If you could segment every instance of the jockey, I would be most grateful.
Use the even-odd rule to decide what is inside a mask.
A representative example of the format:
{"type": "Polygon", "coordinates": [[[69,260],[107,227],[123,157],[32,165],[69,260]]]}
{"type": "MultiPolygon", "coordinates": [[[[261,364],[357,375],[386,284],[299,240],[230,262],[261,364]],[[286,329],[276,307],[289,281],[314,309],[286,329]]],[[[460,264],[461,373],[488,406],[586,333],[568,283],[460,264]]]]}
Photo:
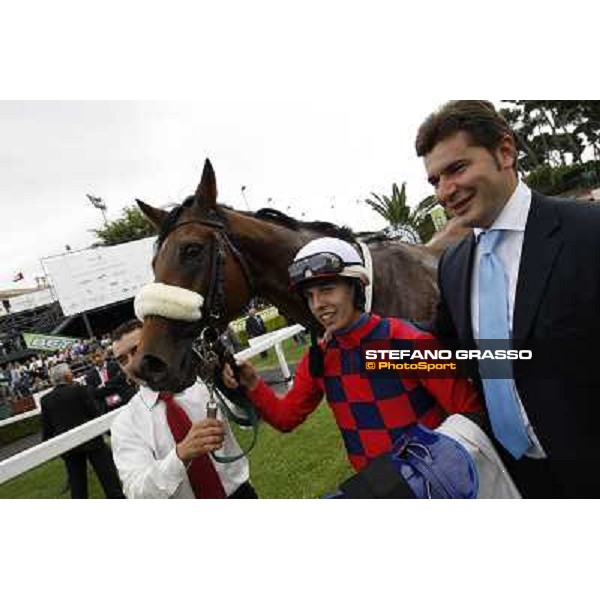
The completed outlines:
{"type": "MultiPolygon", "coordinates": [[[[480,421],[482,410],[479,395],[467,379],[407,378],[401,376],[379,379],[361,374],[361,361],[357,359],[361,341],[398,339],[411,341],[435,339],[431,335],[398,318],[386,318],[365,312],[365,288],[369,283],[369,276],[358,253],[351,244],[340,239],[325,237],[308,242],[297,254],[289,269],[291,288],[303,297],[316,321],[324,328],[325,334],[316,353],[314,348],[304,355],[297,366],[292,387],[283,397],[279,397],[260,377],[251,363],[241,362],[237,380],[228,364],[224,367],[223,378],[226,385],[232,388],[242,386],[264,420],[276,429],[285,432],[295,429],[314,411],[325,396],[339,428],[350,463],[360,473],[379,457],[388,455],[410,426],[419,424],[431,431],[441,426],[449,415],[462,415],[462,422],[480,421]]],[[[476,424],[466,426],[471,431],[486,437],[476,424]]],[[[393,494],[397,498],[398,489],[396,485],[393,494]]]]}

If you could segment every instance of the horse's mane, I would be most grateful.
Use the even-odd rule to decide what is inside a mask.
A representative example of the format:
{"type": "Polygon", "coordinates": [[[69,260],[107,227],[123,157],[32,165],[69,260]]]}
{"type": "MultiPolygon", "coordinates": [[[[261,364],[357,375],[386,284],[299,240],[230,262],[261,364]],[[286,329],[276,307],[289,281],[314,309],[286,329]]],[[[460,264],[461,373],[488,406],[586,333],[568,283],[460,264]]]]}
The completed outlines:
{"type": "MultiPolygon", "coordinates": [[[[357,237],[349,227],[343,226],[338,226],[329,222],[321,221],[300,221],[273,208],[262,208],[255,212],[239,211],[235,211],[264,221],[274,223],[294,231],[310,230],[320,234],[339,238],[349,242],[354,242],[357,237]]],[[[165,238],[178,221],[183,211],[191,205],[194,200],[194,196],[189,196],[182,204],[175,207],[171,210],[162,224],[156,243],[156,249],[160,248],[165,238]]],[[[225,205],[222,205],[225,209],[236,210],[231,207],[225,205]]]]}
{"type": "Polygon", "coordinates": [[[308,229],[324,235],[340,238],[349,242],[353,242],[356,237],[353,231],[349,227],[343,226],[338,226],[328,222],[320,221],[300,221],[273,208],[263,208],[253,213],[247,213],[261,220],[276,223],[294,231],[300,231],[304,229],[308,229]]]}

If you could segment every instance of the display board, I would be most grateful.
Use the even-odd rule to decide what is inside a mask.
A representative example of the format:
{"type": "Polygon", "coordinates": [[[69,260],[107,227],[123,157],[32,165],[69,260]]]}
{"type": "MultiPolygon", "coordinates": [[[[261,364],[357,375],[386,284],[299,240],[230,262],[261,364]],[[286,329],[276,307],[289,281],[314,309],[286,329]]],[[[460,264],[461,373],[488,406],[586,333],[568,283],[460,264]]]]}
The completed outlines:
{"type": "Polygon", "coordinates": [[[134,297],[140,288],[154,279],[151,266],[155,236],[115,246],[94,248],[41,259],[45,270],[50,279],[63,312],[67,317],[134,297]]]}

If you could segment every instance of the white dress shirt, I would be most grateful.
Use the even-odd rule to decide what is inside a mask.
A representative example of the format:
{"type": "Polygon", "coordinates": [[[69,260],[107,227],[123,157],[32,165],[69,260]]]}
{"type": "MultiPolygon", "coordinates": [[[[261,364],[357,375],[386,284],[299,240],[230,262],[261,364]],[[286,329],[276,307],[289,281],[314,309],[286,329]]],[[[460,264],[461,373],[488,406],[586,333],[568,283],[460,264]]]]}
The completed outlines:
{"type": "MultiPolygon", "coordinates": [[[[166,418],[166,405],[158,399],[158,392],[142,386],[114,421],[111,428],[111,440],[113,455],[127,498],[195,498],[184,464],[176,454],[175,443],[166,418]]],[[[193,422],[207,418],[205,409],[208,398],[208,391],[205,385],[199,381],[183,392],[174,396],[193,422]]],[[[218,463],[210,456],[228,497],[241,485],[249,480],[249,465],[245,457],[231,463],[218,463]]],[[[239,454],[241,450],[231,431],[229,424],[220,411],[218,418],[224,422],[225,436],[223,446],[217,453],[228,456],[239,454]]]]}
{"type": "MultiPolygon", "coordinates": [[[[514,308],[518,275],[524,237],[525,228],[531,204],[531,191],[520,179],[518,185],[501,212],[488,230],[505,230],[496,248],[496,254],[501,262],[507,276],[508,310],[508,318],[510,334],[512,339],[514,308]]],[[[479,337],[479,266],[481,250],[478,243],[475,249],[471,286],[471,310],[473,335],[476,341],[479,337]]],[[[533,458],[545,458],[546,455],[530,423],[513,380],[513,385],[532,446],[524,455],[533,458]]],[[[473,228],[477,241],[484,230],[479,228],[473,228]]]]}

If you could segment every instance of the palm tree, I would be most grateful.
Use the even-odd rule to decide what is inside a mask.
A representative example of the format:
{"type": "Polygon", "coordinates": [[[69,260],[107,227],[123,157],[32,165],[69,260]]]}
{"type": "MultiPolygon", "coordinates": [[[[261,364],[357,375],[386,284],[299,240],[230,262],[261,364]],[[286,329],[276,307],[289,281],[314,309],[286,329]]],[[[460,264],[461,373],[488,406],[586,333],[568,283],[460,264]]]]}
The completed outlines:
{"type": "MultiPolygon", "coordinates": [[[[408,230],[416,233],[419,238],[424,238],[422,233],[423,227],[427,220],[429,211],[436,204],[436,200],[434,196],[430,196],[421,201],[414,210],[407,205],[406,186],[406,182],[403,182],[400,190],[396,183],[392,184],[392,196],[371,194],[375,199],[365,199],[366,203],[389,223],[388,231],[392,234],[399,231],[408,230]]],[[[428,231],[426,237],[430,237],[431,233],[428,231]]]]}

